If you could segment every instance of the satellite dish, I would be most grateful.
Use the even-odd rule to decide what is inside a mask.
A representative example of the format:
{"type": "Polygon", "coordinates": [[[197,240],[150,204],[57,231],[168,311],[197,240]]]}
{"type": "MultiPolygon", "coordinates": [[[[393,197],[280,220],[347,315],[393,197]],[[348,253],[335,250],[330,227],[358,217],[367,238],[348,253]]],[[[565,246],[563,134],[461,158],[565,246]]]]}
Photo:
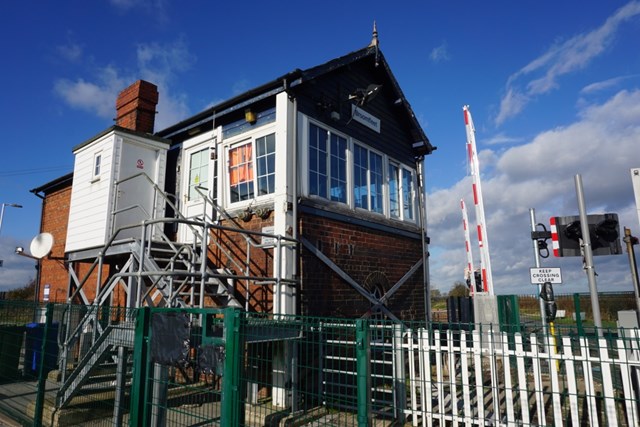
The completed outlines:
{"type": "Polygon", "coordinates": [[[364,102],[369,102],[375,98],[378,94],[379,93],[381,88],[382,88],[382,85],[372,84],[370,84],[365,91],[365,97],[364,102]]]}
{"type": "Polygon", "coordinates": [[[367,88],[365,89],[360,88],[356,89],[353,93],[349,95],[349,100],[355,100],[358,105],[363,106],[364,104],[369,102],[377,96],[381,89],[383,85],[373,84],[369,84],[367,88]]]}
{"type": "Polygon", "coordinates": [[[53,236],[49,233],[44,232],[37,235],[32,239],[30,246],[30,251],[32,256],[36,258],[41,259],[45,257],[50,254],[54,241],[53,236]]]}

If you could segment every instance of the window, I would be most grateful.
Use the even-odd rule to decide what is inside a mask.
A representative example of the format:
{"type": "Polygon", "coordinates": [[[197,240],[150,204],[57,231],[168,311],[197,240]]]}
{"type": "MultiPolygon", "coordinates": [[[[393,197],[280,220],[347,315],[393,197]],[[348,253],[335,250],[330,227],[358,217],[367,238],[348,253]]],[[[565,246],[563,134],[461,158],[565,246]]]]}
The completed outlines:
{"type": "Polygon", "coordinates": [[[327,198],[327,136],[328,132],[311,123],[309,135],[309,178],[310,194],[317,195],[327,198]]]}
{"type": "Polygon", "coordinates": [[[370,210],[375,212],[382,213],[383,211],[383,175],[382,156],[372,152],[369,152],[369,161],[370,197],[370,210]]]}
{"type": "Polygon", "coordinates": [[[92,175],[92,181],[96,181],[100,179],[101,169],[101,163],[102,161],[101,156],[101,152],[99,152],[94,154],[93,168],[92,175]]]}
{"type": "Polygon", "coordinates": [[[390,163],[389,165],[388,176],[389,196],[390,216],[393,218],[400,218],[400,211],[399,188],[399,168],[397,165],[390,163]]]}
{"type": "Polygon", "coordinates": [[[256,140],[256,147],[257,151],[256,156],[257,169],[258,187],[258,195],[270,194],[275,191],[275,134],[271,134],[257,139],[256,140]]]}
{"type": "Polygon", "coordinates": [[[231,203],[250,199],[254,197],[253,176],[252,151],[252,145],[250,142],[230,149],[229,154],[229,169],[231,196],[231,203]]]}
{"type": "Polygon", "coordinates": [[[382,156],[367,149],[355,143],[354,148],[354,203],[356,207],[370,210],[374,212],[383,213],[383,160],[382,156]]]}
{"type": "Polygon", "coordinates": [[[188,194],[188,201],[195,201],[199,200],[203,197],[195,188],[201,186],[206,188],[208,184],[208,172],[209,152],[208,148],[206,148],[195,152],[190,155],[189,183],[188,194]]]}
{"type": "Polygon", "coordinates": [[[308,169],[306,187],[307,195],[316,196],[332,201],[346,204],[351,209],[357,208],[384,215],[388,218],[412,222],[416,222],[416,191],[415,187],[416,173],[415,169],[369,147],[365,144],[337,134],[329,128],[308,121],[308,138],[307,153],[308,169]]]}
{"type": "Polygon", "coordinates": [[[347,179],[346,167],[347,139],[323,129],[311,123],[309,131],[309,182],[310,194],[315,195],[335,201],[347,203],[347,179]]]}
{"type": "Polygon", "coordinates": [[[229,178],[230,202],[233,203],[252,199],[258,196],[275,193],[275,135],[274,133],[230,147],[228,152],[229,164],[229,178]]]}
{"type": "Polygon", "coordinates": [[[407,220],[414,220],[414,187],[413,172],[410,170],[401,166],[390,162],[388,169],[389,209],[389,213],[392,218],[397,218],[407,220]]]}
{"type": "Polygon", "coordinates": [[[414,182],[413,175],[412,171],[402,168],[402,186],[403,208],[403,219],[408,220],[414,220],[414,182]]]}

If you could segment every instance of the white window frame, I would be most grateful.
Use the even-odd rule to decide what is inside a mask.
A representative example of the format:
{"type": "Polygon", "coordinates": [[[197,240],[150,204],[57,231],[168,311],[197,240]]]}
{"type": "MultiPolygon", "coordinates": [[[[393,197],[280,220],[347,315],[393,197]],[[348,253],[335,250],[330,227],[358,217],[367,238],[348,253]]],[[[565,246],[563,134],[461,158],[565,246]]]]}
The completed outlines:
{"type": "MultiPolygon", "coordinates": [[[[186,171],[187,187],[185,197],[186,195],[185,201],[192,202],[199,202],[203,197],[199,192],[195,190],[195,187],[202,186],[210,192],[211,178],[211,161],[210,157],[211,149],[209,145],[203,145],[202,147],[189,153],[189,158],[186,164],[190,166],[186,171]],[[192,183],[192,177],[191,173],[195,170],[191,161],[193,155],[198,153],[205,156],[206,160],[205,168],[206,174],[205,180],[199,179],[197,183],[192,183]],[[196,192],[192,195],[192,188],[196,192]]],[[[203,170],[202,164],[198,166],[198,170],[203,170]]]]}
{"type": "Polygon", "coordinates": [[[353,195],[353,205],[354,209],[360,210],[387,217],[389,217],[388,208],[389,204],[388,195],[387,175],[388,161],[388,157],[383,153],[368,146],[368,145],[356,140],[352,140],[351,149],[351,163],[352,171],[351,173],[350,190],[353,195]],[[354,181],[355,159],[355,148],[356,144],[367,152],[367,200],[368,208],[355,207],[355,185],[354,181]],[[371,209],[371,169],[370,165],[371,161],[371,152],[381,157],[381,181],[382,187],[381,191],[382,205],[381,211],[376,211],[371,209]]]}
{"type": "Polygon", "coordinates": [[[417,171],[403,166],[400,170],[400,189],[399,193],[400,197],[400,209],[402,218],[404,221],[417,222],[417,203],[416,192],[417,180],[416,182],[417,175],[417,171]],[[405,172],[409,172],[411,178],[410,187],[408,190],[409,198],[411,205],[411,217],[407,218],[405,202],[405,193],[408,189],[405,189],[404,174],[405,172]]]}
{"type": "Polygon", "coordinates": [[[331,200],[330,188],[331,178],[331,167],[330,135],[335,134],[347,140],[346,165],[346,204],[350,209],[381,216],[392,220],[413,223],[417,223],[417,170],[389,156],[361,141],[336,131],[326,124],[303,115],[300,137],[303,141],[299,155],[300,164],[304,166],[301,181],[303,193],[307,197],[345,206],[343,202],[331,200]],[[370,193],[371,185],[370,157],[372,152],[382,158],[382,211],[378,212],[367,208],[356,207],[354,190],[355,150],[356,144],[367,151],[367,198],[369,206],[371,197],[370,193]],[[310,129],[312,124],[328,132],[327,149],[327,197],[311,193],[311,184],[309,180],[310,129]],[[399,216],[392,216],[390,210],[389,164],[398,168],[398,202],[399,216]],[[409,196],[412,204],[411,219],[405,213],[403,174],[407,170],[411,175],[411,187],[409,196]]]}
{"type": "Polygon", "coordinates": [[[306,166],[306,172],[304,175],[304,180],[306,184],[306,193],[309,197],[318,198],[345,205],[351,205],[351,192],[349,186],[350,181],[349,174],[352,173],[350,167],[350,152],[351,154],[350,138],[346,135],[335,131],[323,124],[312,120],[308,120],[304,132],[306,143],[304,146],[304,163],[306,166]],[[311,184],[309,177],[311,168],[309,162],[310,150],[310,141],[309,137],[312,125],[317,127],[327,132],[326,169],[326,193],[328,197],[321,195],[311,193],[311,184]],[[331,149],[331,139],[332,135],[345,140],[345,201],[332,200],[331,189],[332,178],[331,171],[332,161],[335,156],[331,149]]]}
{"type": "Polygon", "coordinates": [[[91,182],[95,182],[100,180],[101,175],[103,166],[103,161],[102,150],[97,152],[93,155],[92,171],[91,182]]]}
{"type": "MultiPolygon", "coordinates": [[[[231,209],[241,209],[262,201],[273,199],[275,192],[262,195],[257,195],[258,187],[258,175],[256,157],[257,153],[256,140],[274,133],[275,141],[274,156],[277,156],[277,134],[275,126],[268,126],[250,132],[246,132],[232,137],[222,142],[222,146],[224,154],[224,170],[218,173],[222,179],[223,185],[224,200],[227,207],[231,209]],[[230,150],[239,146],[245,145],[250,142],[252,149],[251,157],[251,162],[253,170],[253,197],[245,200],[231,201],[231,180],[229,172],[230,164],[230,150]]],[[[277,170],[273,171],[277,174],[277,170]]]]}

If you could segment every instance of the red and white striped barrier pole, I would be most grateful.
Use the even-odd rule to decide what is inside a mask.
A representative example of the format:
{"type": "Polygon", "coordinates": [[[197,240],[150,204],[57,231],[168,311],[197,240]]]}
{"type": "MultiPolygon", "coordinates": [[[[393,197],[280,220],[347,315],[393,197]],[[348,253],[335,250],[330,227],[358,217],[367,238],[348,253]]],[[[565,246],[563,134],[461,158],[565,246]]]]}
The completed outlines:
{"type": "Polygon", "coordinates": [[[480,258],[482,279],[484,292],[488,292],[490,295],[494,295],[488,239],[484,211],[478,159],[475,140],[475,130],[468,106],[464,106],[463,108],[467,138],[467,149],[470,167],[470,172],[472,177],[474,202],[476,210],[476,217],[478,237],[480,252],[480,258]]]}
{"type": "Polygon", "coordinates": [[[470,289],[470,294],[473,295],[476,289],[475,278],[473,266],[473,257],[471,249],[470,233],[468,226],[468,217],[465,202],[461,198],[460,203],[462,212],[462,216],[463,228],[465,240],[465,246],[467,257],[467,277],[464,278],[471,284],[470,289]]]}

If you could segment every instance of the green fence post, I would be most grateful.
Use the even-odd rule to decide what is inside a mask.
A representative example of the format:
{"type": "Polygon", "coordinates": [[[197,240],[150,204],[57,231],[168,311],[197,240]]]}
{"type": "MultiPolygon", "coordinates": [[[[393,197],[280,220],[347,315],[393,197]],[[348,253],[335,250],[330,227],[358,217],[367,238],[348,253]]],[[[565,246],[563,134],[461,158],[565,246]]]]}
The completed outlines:
{"type": "Polygon", "coordinates": [[[46,306],[45,322],[40,352],[40,363],[38,371],[38,383],[37,390],[34,413],[34,427],[38,427],[42,426],[43,410],[46,385],[46,368],[45,368],[47,344],[48,332],[52,323],[54,304],[49,302],[46,306]]]}
{"type": "Polygon", "coordinates": [[[129,425],[133,427],[142,427],[147,425],[146,421],[148,410],[147,400],[148,390],[148,370],[150,365],[148,355],[148,341],[150,325],[150,307],[137,308],[135,319],[134,354],[133,355],[133,375],[131,387],[130,406],[130,416],[129,425]]]}
{"type": "Polygon", "coordinates": [[[358,427],[369,427],[371,424],[370,420],[371,408],[370,359],[369,325],[366,319],[358,319],[356,322],[356,356],[357,378],[357,393],[358,427]]]}
{"type": "Polygon", "coordinates": [[[244,353],[242,347],[242,321],[241,312],[234,308],[228,308],[224,310],[224,340],[225,352],[224,367],[221,391],[222,391],[221,404],[221,426],[236,427],[244,424],[244,403],[241,399],[240,391],[241,389],[241,367],[244,365],[243,360],[244,353]]]}

